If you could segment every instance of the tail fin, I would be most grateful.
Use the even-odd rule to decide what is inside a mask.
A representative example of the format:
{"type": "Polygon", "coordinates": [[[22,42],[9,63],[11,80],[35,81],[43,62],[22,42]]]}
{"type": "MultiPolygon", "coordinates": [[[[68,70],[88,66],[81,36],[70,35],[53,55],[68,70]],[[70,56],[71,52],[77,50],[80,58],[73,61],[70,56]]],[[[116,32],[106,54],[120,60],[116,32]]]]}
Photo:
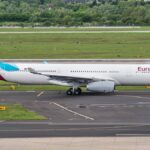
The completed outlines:
{"type": "Polygon", "coordinates": [[[20,69],[16,66],[8,63],[2,62],[0,62],[0,69],[2,69],[4,71],[18,71],[20,69]]]}

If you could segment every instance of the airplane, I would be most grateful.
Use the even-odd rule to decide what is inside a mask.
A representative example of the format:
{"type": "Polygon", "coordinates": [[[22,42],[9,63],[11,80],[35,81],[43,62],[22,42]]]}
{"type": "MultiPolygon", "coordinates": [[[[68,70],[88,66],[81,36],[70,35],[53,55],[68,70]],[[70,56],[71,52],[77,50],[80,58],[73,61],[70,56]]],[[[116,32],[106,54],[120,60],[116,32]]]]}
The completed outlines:
{"type": "Polygon", "coordinates": [[[124,85],[141,86],[150,85],[150,64],[114,64],[109,63],[103,64],[86,63],[64,64],[34,63],[14,63],[0,62],[0,80],[21,84],[38,85],[47,85],[51,84],[56,85],[66,86],[70,87],[66,92],[67,95],[80,95],[82,91],[81,88],[82,86],[86,87],[88,91],[94,92],[109,93],[114,92],[116,86],[124,85]]]}

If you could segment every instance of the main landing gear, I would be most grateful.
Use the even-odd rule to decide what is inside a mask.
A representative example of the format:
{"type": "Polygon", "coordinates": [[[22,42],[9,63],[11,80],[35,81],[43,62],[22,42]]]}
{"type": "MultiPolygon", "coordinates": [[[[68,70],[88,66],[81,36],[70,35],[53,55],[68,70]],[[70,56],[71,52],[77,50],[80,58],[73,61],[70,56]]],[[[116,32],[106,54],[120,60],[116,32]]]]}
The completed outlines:
{"type": "Polygon", "coordinates": [[[65,94],[70,95],[80,95],[82,91],[81,88],[79,88],[75,89],[71,88],[65,92],[67,93],[65,94]]]}

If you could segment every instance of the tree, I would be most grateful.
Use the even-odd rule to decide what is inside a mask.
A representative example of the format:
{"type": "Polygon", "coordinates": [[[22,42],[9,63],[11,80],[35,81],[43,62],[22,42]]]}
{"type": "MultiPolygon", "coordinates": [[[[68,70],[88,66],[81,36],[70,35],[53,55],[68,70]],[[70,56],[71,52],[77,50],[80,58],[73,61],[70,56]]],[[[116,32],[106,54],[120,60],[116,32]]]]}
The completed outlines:
{"type": "Polygon", "coordinates": [[[40,4],[43,5],[45,2],[45,0],[40,0],[40,4]]]}

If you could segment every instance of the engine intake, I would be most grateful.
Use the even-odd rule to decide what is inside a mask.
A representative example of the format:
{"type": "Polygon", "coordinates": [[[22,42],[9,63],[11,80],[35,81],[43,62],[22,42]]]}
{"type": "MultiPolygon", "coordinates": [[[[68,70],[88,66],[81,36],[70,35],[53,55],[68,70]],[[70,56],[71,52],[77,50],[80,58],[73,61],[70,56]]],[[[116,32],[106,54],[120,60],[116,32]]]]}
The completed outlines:
{"type": "Polygon", "coordinates": [[[98,82],[93,82],[88,84],[87,86],[87,90],[95,92],[102,92],[106,93],[113,92],[114,91],[115,83],[112,81],[96,81],[98,82]]]}

